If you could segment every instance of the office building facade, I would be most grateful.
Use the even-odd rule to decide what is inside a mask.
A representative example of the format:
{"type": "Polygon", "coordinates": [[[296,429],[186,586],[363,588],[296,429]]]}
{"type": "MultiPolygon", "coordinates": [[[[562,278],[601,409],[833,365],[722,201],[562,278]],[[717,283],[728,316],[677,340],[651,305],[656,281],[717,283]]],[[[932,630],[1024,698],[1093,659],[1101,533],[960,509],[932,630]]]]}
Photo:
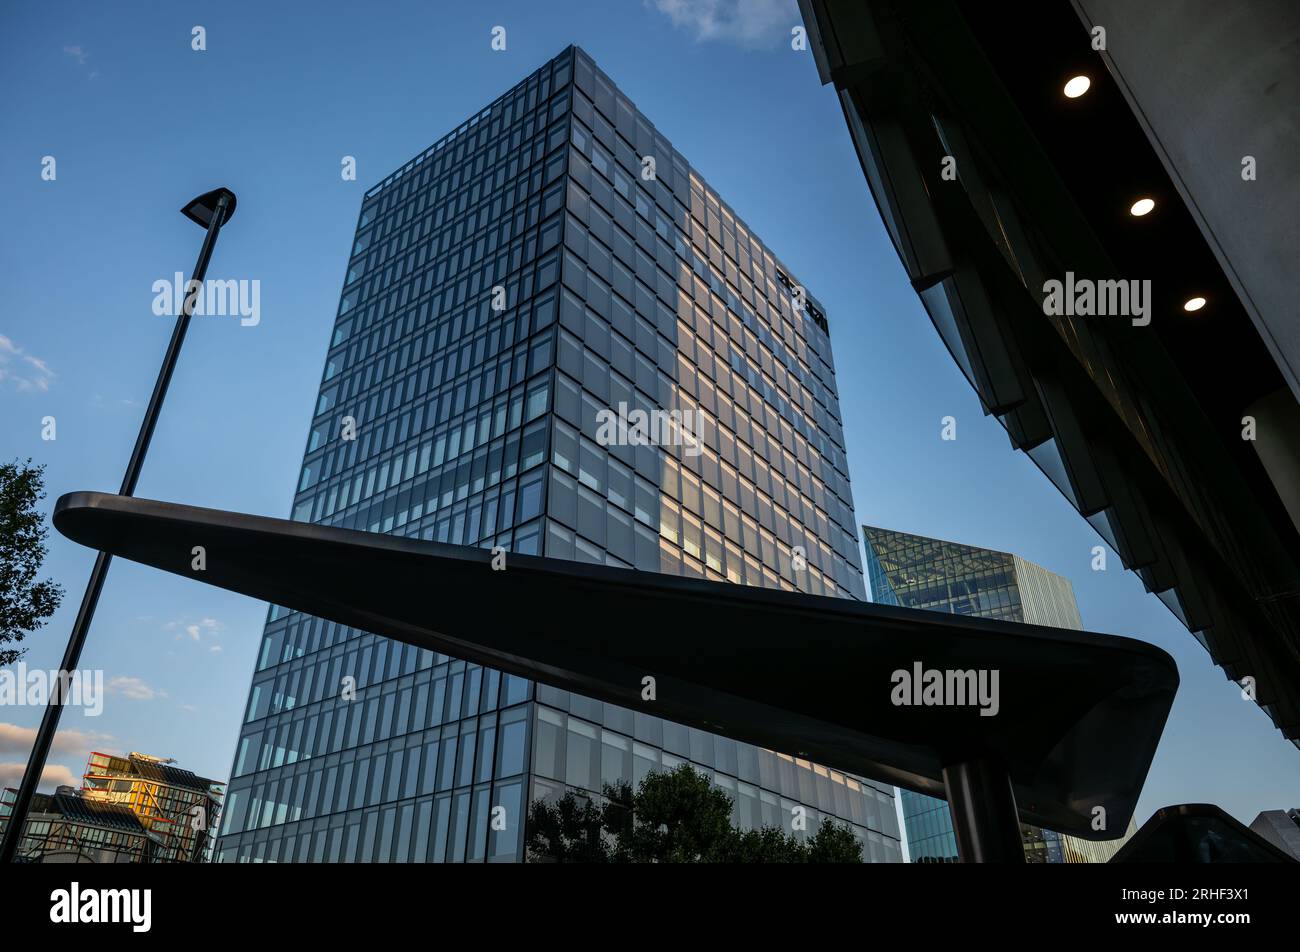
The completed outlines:
{"type": "MultiPolygon", "coordinates": [[[[1079,630],[1083,627],[1071,584],[1064,578],[1012,554],[929,538],[887,529],[864,526],[866,572],[872,601],[914,609],[937,611],[1079,630]]],[[[957,862],[957,846],[946,801],[902,789],[900,797],[911,862],[957,862]]],[[[1027,863],[1105,862],[1125,841],[1090,842],[1022,823],[1021,829],[1027,863]]]]}
{"type": "MultiPolygon", "coordinates": [[[[583,52],[573,46],[365,194],[293,509],[294,519],[430,540],[851,598],[864,595],[826,318],[819,304],[583,52]]],[[[811,833],[825,817],[850,823],[869,862],[901,858],[892,789],[803,761],[272,606],[269,613],[232,771],[217,861],[521,861],[527,804],[572,790],[598,797],[603,784],[690,762],[732,797],[741,827],[771,825],[811,833]]]]}

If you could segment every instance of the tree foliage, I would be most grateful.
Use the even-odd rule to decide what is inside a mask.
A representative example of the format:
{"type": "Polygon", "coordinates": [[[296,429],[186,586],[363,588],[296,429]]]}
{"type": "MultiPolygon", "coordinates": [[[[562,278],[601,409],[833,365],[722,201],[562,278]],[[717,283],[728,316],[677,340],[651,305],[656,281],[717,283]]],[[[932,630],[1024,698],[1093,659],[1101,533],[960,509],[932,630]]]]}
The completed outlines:
{"type": "Polygon", "coordinates": [[[0,665],[10,664],[22,657],[27,648],[7,647],[23,641],[27,635],[40,627],[57,608],[63,596],[62,588],[48,580],[36,581],[46,554],[45,540],[47,531],[36,505],[44,495],[44,466],[32,466],[30,460],[0,464],[0,665]]]}
{"type": "Polygon", "coordinates": [[[731,825],[732,799],[689,765],[682,765],[668,772],[655,771],[646,776],[634,794],[630,783],[605,784],[600,802],[570,791],[556,801],[541,800],[530,803],[527,826],[527,849],[530,860],[562,862],[758,863],[803,863],[862,862],[860,845],[847,825],[826,821],[805,841],[774,827],[743,831],[731,825]]]}

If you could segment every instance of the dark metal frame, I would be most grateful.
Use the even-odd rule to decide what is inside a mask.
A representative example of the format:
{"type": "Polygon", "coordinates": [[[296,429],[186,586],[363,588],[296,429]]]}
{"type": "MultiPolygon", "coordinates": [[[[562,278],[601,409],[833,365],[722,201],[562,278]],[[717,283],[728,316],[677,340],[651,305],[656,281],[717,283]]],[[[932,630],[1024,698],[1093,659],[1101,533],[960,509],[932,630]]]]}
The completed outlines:
{"type": "Polygon", "coordinates": [[[963,860],[1021,861],[1018,819],[1086,839],[1116,839],[1128,825],[1176,691],[1178,676],[1173,660],[1161,649],[1131,639],[513,554],[500,556],[478,549],[98,493],[72,493],[58,500],[54,526],[74,541],[148,565],[337,622],[885,782],[951,800],[963,860]],[[895,705],[892,675],[919,662],[929,671],[999,671],[999,712],[985,717],[972,705],[895,705]],[[205,569],[192,570],[194,546],[205,550],[205,569]],[[1105,830],[1093,827],[1097,807],[1105,810],[1105,830]],[[654,699],[644,696],[647,677],[654,679],[654,699]]]}

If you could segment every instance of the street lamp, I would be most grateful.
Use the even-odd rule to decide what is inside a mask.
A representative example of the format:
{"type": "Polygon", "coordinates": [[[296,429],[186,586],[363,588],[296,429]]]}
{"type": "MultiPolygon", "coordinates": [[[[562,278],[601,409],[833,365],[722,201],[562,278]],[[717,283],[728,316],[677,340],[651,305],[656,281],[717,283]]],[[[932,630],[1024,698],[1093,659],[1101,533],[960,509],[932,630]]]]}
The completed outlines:
{"type": "MultiPolygon", "coordinates": [[[[14,860],[32,798],[38,786],[66,699],[70,679],[62,677],[55,680],[0,847],[0,863],[10,863],[14,860]]],[[[194,303],[198,296],[186,293],[176,323],[119,491],[122,496],[132,497],[189,324],[194,303]]],[[[236,206],[236,195],[223,186],[196,197],[181,209],[183,215],[207,230],[190,281],[202,285],[220,228],[233,217],[236,206]]],[[[112,557],[101,550],[96,559],[59,670],[70,675],[76,669],[112,557]]]]}

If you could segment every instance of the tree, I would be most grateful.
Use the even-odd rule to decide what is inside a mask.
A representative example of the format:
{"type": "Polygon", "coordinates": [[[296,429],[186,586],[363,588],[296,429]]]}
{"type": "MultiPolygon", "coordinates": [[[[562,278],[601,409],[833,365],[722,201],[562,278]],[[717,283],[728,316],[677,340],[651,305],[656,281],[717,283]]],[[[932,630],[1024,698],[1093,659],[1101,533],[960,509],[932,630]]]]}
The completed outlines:
{"type": "MultiPolygon", "coordinates": [[[[50,581],[35,581],[46,554],[45,540],[47,531],[36,505],[44,495],[44,466],[32,466],[30,458],[26,463],[14,462],[0,465],[0,646],[23,641],[26,636],[44,624],[60,604],[63,593],[62,588],[50,581]]],[[[27,648],[0,648],[0,665],[10,664],[22,657],[27,648]]]]}
{"type": "Polygon", "coordinates": [[[808,863],[861,863],[861,845],[848,825],[832,822],[823,822],[816,833],[811,837],[806,845],[808,852],[808,863]]]}
{"type": "Polygon", "coordinates": [[[603,832],[603,820],[605,809],[586,798],[578,798],[571,792],[554,804],[541,800],[530,803],[527,820],[529,852],[554,862],[610,862],[612,853],[603,832]]]}
{"type": "Polygon", "coordinates": [[[651,772],[642,780],[632,807],[632,844],[633,861],[679,863],[724,861],[733,848],[735,830],[731,826],[732,801],[724,792],[713,787],[704,775],[684,763],[669,772],[651,772]]]}
{"type": "Polygon", "coordinates": [[[827,821],[805,842],[772,826],[743,832],[731,825],[733,801],[727,794],[711,785],[707,777],[685,764],[667,772],[650,772],[634,794],[629,783],[605,784],[600,803],[570,791],[554,802],[541,800],[529,804],[527,846],[530,860],[563,862],[756,863],[861,862],[861,848],[848,825],[827,821]]]}

